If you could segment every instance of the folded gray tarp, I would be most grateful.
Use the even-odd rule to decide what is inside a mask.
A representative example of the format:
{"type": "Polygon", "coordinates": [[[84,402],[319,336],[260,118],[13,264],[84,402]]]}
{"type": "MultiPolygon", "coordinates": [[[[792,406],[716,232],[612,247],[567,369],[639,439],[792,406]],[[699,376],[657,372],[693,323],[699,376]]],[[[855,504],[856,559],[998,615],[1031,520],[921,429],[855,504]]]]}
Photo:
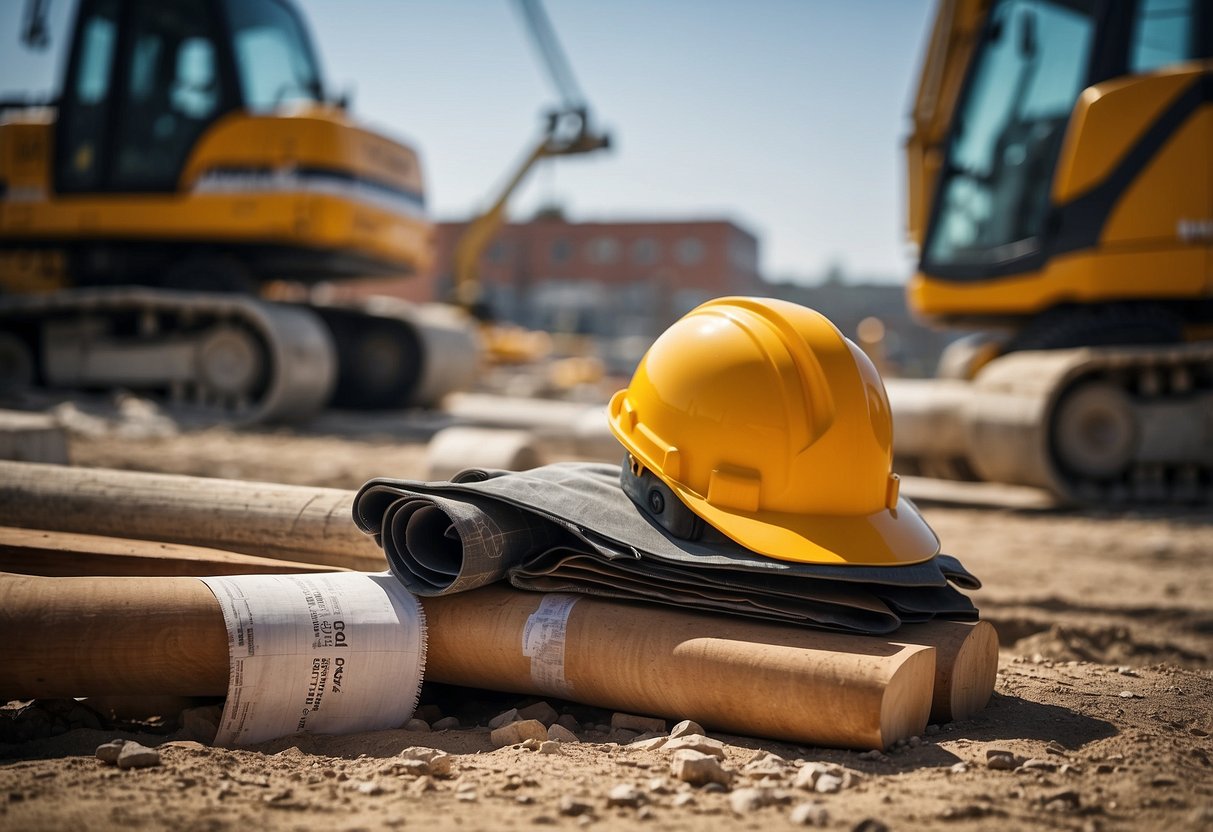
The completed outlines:
{"type": "Polygon", "coordinates": [[[924,563],[901,566],[861,566],[806,564],[764,557],[720,536],[694,542],[675,538],[641,512],[619,486],[620,467],[601,463],[558,463],[523,472],[465,471],[448,483],[377,479],[364,484],[354,502],[354,521],[383,547],[393,573],[415,594],[429,596],[465,591],[503,579],[525,590],[572,592],[734,614],[842,631],[882,634],[895,630],[900,624],[939,618],[974,620],[978,611],[955,586],[973,590],[981,585],[956,559],[942,554],[924,563]]]}

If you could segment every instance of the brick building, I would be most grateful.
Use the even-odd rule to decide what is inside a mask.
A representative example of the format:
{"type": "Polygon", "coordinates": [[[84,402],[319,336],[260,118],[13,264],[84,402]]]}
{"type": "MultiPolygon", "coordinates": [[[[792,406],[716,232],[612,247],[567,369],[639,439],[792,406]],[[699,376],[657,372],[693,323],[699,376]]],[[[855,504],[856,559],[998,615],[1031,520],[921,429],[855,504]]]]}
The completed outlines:
{"type": "MultiPolygon", "coordinates": [[[[763,285],[758,272],[758,240],[753,234],[726,220],[651,222],[569,222],[555,216],[540,216],[528,223],[508,223],[481,257],[480,270],[484,298],[496,317],[536,329],[609,337],[633,335],[654,336],[687,310],[706,299],[722,295],[761,293],[763,285]]],[[[419,301],[451,298],[453,251],[467,223],[439,223],[435,235],[435,259],[430,273],[400,284],[400,293],[419,301]]]]}

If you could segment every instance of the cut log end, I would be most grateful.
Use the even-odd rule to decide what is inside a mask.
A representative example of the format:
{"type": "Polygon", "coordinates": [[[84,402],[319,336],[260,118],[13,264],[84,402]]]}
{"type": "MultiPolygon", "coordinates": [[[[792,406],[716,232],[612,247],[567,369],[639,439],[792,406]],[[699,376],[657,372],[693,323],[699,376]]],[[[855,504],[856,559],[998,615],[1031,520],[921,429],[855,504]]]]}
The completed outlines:
{"type": "Polygon", "coordinates": [[[923,733],[932,712],[932,699],[930,695],[936,671],[936,650],[905,646],[907,653],[888,682],[881,702],[879,740],[874,746],[883,750],[897,742],[923,733]]]}

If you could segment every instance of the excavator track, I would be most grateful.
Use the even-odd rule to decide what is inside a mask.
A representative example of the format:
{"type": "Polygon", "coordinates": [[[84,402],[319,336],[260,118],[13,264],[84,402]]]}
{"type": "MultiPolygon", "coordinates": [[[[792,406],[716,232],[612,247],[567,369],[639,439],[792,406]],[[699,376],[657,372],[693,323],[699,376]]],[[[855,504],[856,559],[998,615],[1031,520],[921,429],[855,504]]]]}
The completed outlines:
{"type": "Polygon", "coordinates": [[[208,419],[238,424],[299,419],[327,405],[336,382],[336,350],[327,326],[308,308],[265,302],[249,296],[136,288],[88,288],[47,294],[0,297],[0,387],[25,385],[55,389],[91,390],[127,389],[208,419]]]}
{"type": "Polygon", "coordinates": [[[1213,344],[1197,343],[1171,346],[1103,347],[1012,353],[991,361],[972,382],[891,380],[888,387],[894,417],[895,449],[899,471],[1044,487],[1068,503],[1103,505],[1127,505],[1213,502],[1213,344]]]}

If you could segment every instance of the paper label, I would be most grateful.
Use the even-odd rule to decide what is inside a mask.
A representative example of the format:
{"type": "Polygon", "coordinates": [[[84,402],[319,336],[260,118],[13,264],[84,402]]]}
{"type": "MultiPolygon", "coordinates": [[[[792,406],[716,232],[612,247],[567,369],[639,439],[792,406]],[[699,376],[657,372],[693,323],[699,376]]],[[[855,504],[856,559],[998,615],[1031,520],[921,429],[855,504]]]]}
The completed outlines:
{"type": "Polygon", "coordinates": [[[523,655],[530,658],[531,679],[550,693],[570,697],[573,692],[571,683],[564,676],[564,652],[568,619],[572,608],[580,596],[554,593],[545,595],[536,611],[528,618],[523,631],[523,655]]]}
{"type": "Polygon", "coordinates": [[[415,707],[424,669],[425,645],[424,617],[418,601],[391,575],[348,572],[294,575],[248,575],[201,578],[220,601],[228,633],[230,670],[228,692],[216,745],[248,745],[299,732],[339,734],[397,727],[407,720],[415,707]]]}

